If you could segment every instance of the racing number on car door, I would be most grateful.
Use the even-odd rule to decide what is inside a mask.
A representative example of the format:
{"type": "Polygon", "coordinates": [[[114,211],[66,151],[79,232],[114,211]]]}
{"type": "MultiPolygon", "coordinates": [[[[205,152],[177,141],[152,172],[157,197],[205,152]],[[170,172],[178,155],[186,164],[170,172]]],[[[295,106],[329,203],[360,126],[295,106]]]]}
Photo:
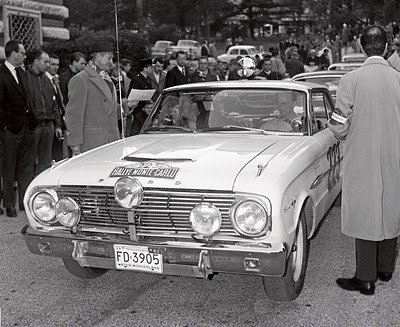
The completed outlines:
{"type": "Polygon", "coordinates": [[[329,148],[327,152],[327,159],[329,164],[328,183],[327,188],[328,186],[328,190],[332,189],[339,180],[340,178],[340,165],[341,159],[340,142],[338,142],[329,147],[329,148]]]}

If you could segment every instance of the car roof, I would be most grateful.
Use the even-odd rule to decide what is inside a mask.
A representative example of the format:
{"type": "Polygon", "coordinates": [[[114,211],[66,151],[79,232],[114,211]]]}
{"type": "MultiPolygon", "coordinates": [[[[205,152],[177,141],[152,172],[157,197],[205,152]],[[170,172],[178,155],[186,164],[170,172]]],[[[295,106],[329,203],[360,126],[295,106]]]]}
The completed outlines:
{"type": "Polygon", "coordinates": [[[337,67],[343,67],[345,68],[350,67],[356,67],[353,69],[355,69],[362,66],[364,64],[361,62],[339,62],[341,63],[337,63],[331,64],[328,68],[328,70],[332,70],[330,69],[337,67]]]}
{"type": "Polygon", "coordinates": [[[308,78],[329,77],[341,77],[349,71],[343,71],[337,70],[339,71],[334,70],[328,71],[324,70],[326,71],[320,71],[301,73],[296,75],[292,77],[292,80],[302,79],[304,78],[308,78]]]}
{"type": "Polygon", "coordinates": [[[255,46],[251,45],[236,45],[232,46],[228,49],[233,49],[231,48],[238,49],[242,49],[255,48],[255,46]]]}
{"type": "Polygon", "coordinates": [[[185,84],[171,87],[165,90],[172,91],[178,91],[190,89],[192,90],[201,89],[203,90],[208,88],[213,89],[261,89],[265,88],[276,89],[285,89],[298,91],[302,91],[306,92],[311,89],[324,89],[329,92],[328,88],[319,84],[315,83],[307,82],[300,82],[288,80],[281,81],[269,80],[268,81],[262,80],[236,80],[234,81],[229,81],[209,82],[197,83],[185,84]]]}

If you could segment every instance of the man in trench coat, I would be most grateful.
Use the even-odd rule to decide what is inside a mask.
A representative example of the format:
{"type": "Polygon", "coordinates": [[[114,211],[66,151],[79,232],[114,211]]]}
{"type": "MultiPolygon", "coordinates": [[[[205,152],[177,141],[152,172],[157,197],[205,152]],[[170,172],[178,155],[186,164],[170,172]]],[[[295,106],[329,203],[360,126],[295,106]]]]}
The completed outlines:
{"type": "Polygon", "coordinates": [[[113,62],[113,47],[111,43],[107,42],[98,42],[94,44],[92,51],[92,59],[85,68],[71,79],[68,85],[68,96],[69,100],[66,107],[66,112],[65,119],[67,130],[67,144],[71,147],[73,156],[119,139],[117,100],[116,91],[113,83],[109,75],[113,62]]]}
{"type": "Polygon", "coordinates": [[[363,294],[372,295],[375,291],[375,282],[379,279],[386,282],[390,280],[394,271],[397,238],[400,233],[400,206],[399,201],[400,179],[400,73],[393,69],[383,57],[387,50],[387,36],[385,30],[378,26],[369,26],[362,32],[361,43],[364,52],[368,57],[361,67],[343,76],[339,84],[335,109],[330,121],[330,128],[339,139],[345,139],[344,149],[341,220],[342,232],[346,235],[356,239],[356,272],[354,278],[339,278],[336,283],[342,288],[349,291],[358,291],[363,294]]]}

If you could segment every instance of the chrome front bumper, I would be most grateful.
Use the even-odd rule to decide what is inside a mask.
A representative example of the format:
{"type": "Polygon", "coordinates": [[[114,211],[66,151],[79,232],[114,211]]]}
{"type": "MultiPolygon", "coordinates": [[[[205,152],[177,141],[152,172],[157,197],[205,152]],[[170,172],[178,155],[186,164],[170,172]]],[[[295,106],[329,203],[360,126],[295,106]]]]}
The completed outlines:
{"type": "Polygon", "coordinates": [[[26,225],[21,232],[30,251],[35,254],[75,259],[83,267],[94,267],[108,269],[115,269],[114,244],[136,245],[145,246],[160,252],[163,259],[163,275],[171,275],[201,278],[207,278],[214,273],[219,272],[224,273],[245,274],[263,276],[281,276],[285,275],[288,247],[285,243],[273,244],[265,243],[261,244],[249,243],[240,243],[225,245],[208,245],[194,241],[186,242],[180,241],[144,242],[134,242],[125,238],[107,238],[80,236],[58,233],[45,233],[34,230],[26,225]]]}

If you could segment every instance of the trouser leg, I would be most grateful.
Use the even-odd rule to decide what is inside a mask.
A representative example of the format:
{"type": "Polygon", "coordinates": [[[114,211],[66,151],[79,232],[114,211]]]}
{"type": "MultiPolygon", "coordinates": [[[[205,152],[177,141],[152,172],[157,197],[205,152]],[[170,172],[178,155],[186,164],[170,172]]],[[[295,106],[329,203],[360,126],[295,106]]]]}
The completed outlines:
{"type": "Polygon", "coordinates": [[[41,132],[39,137],[38,135],[38,144],[35,140],[36,146],[38,160],[38,163],[36,173],[39,174],[43,171],[51,166],[52,157],[51,157],[53,141],[54,137],[54,125],[52,121],[44,123],[46,125],[40,126],[41,132]]]}
{"type": "Polygon", "coordinates": [[[12,133],[7,129],[3,131],[4,152],[3,173],[3,192],[4,196],[3,201],[3,205],[7,208],[15,206],[15,196],[14,183],[16,179],[16,173],[17,159],[20,145],[23,139],[24,130],[19,133],[15,134],[12,133]]]}
{"type": "Polygon", "coordinates": [[[395,268],[396,256],[397,236],[396,238],[390,239],[386,239],[382,241],[378,242],[378,250],[377,248],[378,254],[377,253],[378,262],[378,272],[387,273],[393,273],[395,268]]]}
{"type": "Polygon", "coordinates": [[[377,278],[377,241],[372,241],[360,239],[356,239],[356,277],[360,280],[367,282],[375,282],[377,278]]]}
{"type": "Polygon", "coordinates": [[[35,158],[34,143],[34,135],[32,131],[26,128],[22,143],[18,152],[16,172],[16,179],[18,183],[18,189],[19,205],[23,205],[23,199],[27,188],[32,180],[34,176],[34,162],[35,158]]]}

